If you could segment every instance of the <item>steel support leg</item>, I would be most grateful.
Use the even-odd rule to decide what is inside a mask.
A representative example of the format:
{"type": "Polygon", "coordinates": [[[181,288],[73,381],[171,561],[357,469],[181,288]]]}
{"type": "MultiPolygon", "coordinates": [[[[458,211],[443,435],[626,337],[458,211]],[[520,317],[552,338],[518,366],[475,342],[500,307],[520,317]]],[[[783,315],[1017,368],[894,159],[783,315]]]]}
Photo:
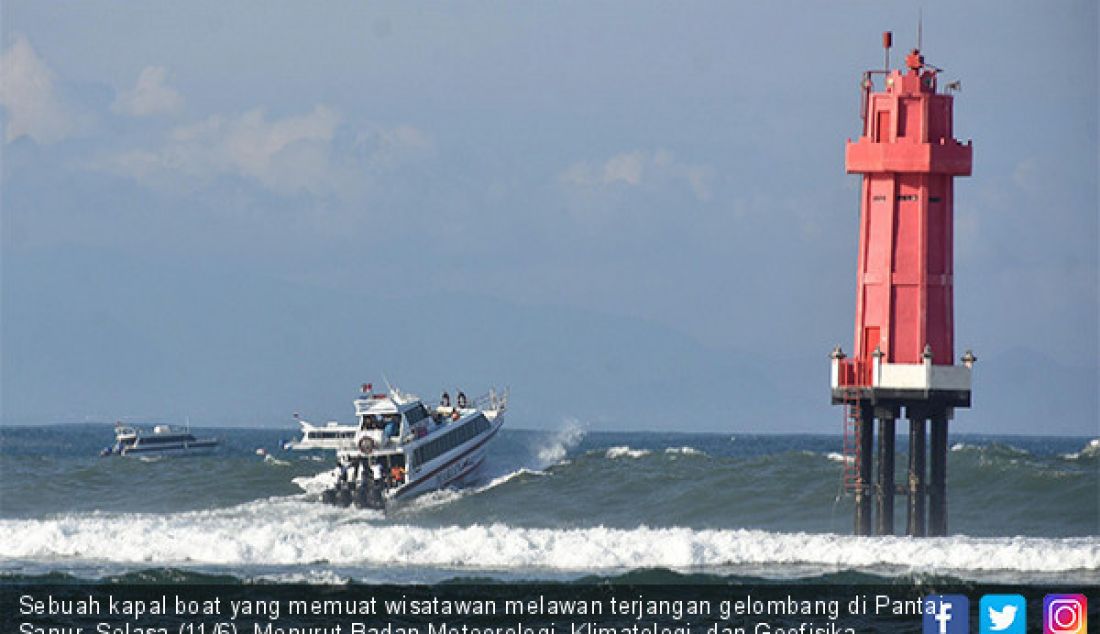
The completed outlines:
{"type": "Polygon", "coordinates": [[[909,497],[908,506],[908,519],[907,534],[916,537],[921,537],[926,534],[925,525],[925,477],[926,445],[925,422],[924,414],[917,414],[909,413],[910,424],[909,445],[908,490],[909,497]]]}
{"type": "Polygon", "coordinates": [[[946,495],[947,445],[947,435],[948,421],[945,411],[934,415],[931,421],[929,490],[929,518],[928,535],[933,536],[943,536],[947,534],[947,499],[946,495]]]}
{"type": "Polygon", "coordinates": [[[872,498],[873,488],[872,481],[874,428],[873,423],[873,408],[868,404],[860,403],[860,423],[857,431],[858,453],[858,474],[859,480],[855,493],[855,535],[870,535],[872,530],[872,498]]]}
{"type": "Polygon", "coordinates": [[[878,447],[878,467],[876,493],[877,497],[877,515],[876,534],[881,535],[892,535],[894,531],[895,462],[895,436],[896,430],[895,419],[892,413],[880,413],[879,420],[878,447]]]}

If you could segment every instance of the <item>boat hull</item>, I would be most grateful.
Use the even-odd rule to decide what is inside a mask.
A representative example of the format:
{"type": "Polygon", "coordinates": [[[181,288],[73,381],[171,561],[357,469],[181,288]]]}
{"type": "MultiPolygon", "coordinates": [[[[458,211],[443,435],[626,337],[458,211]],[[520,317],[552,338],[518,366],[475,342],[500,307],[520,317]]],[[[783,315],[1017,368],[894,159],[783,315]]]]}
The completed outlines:
{"type": "Polygon", "coordinates": [[[487,452],[488,445],[499,430],[502,422],[496,422],[491,430],[485,434],[483,438],[474,439],[469,447],[459,451],[455,457],[423,476],[418,477],[413,481],[401,487],[394,489],[389,497],[395,500],[406,500],[432,491],[446,488],[457,484],[470,475],[483,463],[487,452]]]}
{"type": "Polygon", "coordinates": [[[123,448],[118,455],[133,457],[167,455],[190,455],[211,453],[219,443],[215,440],[197,440],[189,442],[164,446],[146,447],[137,446],[123,448]]]}

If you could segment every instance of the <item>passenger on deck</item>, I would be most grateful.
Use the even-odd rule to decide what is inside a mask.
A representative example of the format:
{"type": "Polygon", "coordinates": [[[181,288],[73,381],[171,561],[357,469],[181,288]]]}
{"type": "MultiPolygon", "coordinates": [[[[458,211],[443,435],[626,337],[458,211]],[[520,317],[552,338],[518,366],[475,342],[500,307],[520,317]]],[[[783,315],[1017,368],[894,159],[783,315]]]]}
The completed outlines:
{"type": "Polygon", "coordinates": [[[404,480],[405,470],[402,466],[394,466],[391,470],[391,476],[395,485],[399,485],[403,483],[404,480]]]}
{"type": "Polygon", "coordinates": [[[381,465],[377,461],[371,460],[370,463],[371,476],[374,483],[377,484],[381,482],[383,478],[383,470],[381,465]]]}

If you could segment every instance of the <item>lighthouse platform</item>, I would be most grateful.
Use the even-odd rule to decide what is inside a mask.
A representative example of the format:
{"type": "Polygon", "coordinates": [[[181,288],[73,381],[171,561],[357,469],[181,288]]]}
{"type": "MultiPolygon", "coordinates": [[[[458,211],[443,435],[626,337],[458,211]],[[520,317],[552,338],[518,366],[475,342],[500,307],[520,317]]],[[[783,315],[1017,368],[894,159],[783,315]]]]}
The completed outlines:
{"type": "Polygon", "coordinates": [[[852,399],[854,393],[862,400],[868,400],[877,405],[904,405],[911,402],[922,402],[931,407],[952,407],[969,408],[971,403],[971,380],[973,355],[968,351],[964,358],[963,365],[935,365],[930,354],[924,357],[923,362],[914,364],[883,362],[881,354],[873,357],[869,364],[859,359],[847,359],[838,347],[832,354],[831,378],[832,404],[841,404],[852,399]]]}

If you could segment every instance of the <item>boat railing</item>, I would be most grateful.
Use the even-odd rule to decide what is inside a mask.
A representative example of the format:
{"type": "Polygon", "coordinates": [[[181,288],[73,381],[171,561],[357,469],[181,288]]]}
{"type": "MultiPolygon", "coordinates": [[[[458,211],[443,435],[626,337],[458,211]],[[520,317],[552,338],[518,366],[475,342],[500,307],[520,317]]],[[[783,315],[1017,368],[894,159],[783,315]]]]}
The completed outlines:
{"type": "MultiPolygon", "coordinates": [[[[500,392],[492,387],[489,391],[469,401],[468,407],[484,410],[504,410],[507,405],[510,390],[506,388],[500,392]]],[[[437,400],[429,402],[424,401],[425,407],[432,412],[436,411],[439,407],[443,406],[441,401],[437,400]]],[[[454,400],[452,404],[445,407],[454,407],[454,400]]]]}
{"type": "Polygon", "coordinates": [[[500,411],[506,408],[510,389],[506,388],[502,392],[497,392],[495,388],[491,388],[488,392],[477,397],[472,401],[475,407],[482,410],[491,410],[500,411]]]}

